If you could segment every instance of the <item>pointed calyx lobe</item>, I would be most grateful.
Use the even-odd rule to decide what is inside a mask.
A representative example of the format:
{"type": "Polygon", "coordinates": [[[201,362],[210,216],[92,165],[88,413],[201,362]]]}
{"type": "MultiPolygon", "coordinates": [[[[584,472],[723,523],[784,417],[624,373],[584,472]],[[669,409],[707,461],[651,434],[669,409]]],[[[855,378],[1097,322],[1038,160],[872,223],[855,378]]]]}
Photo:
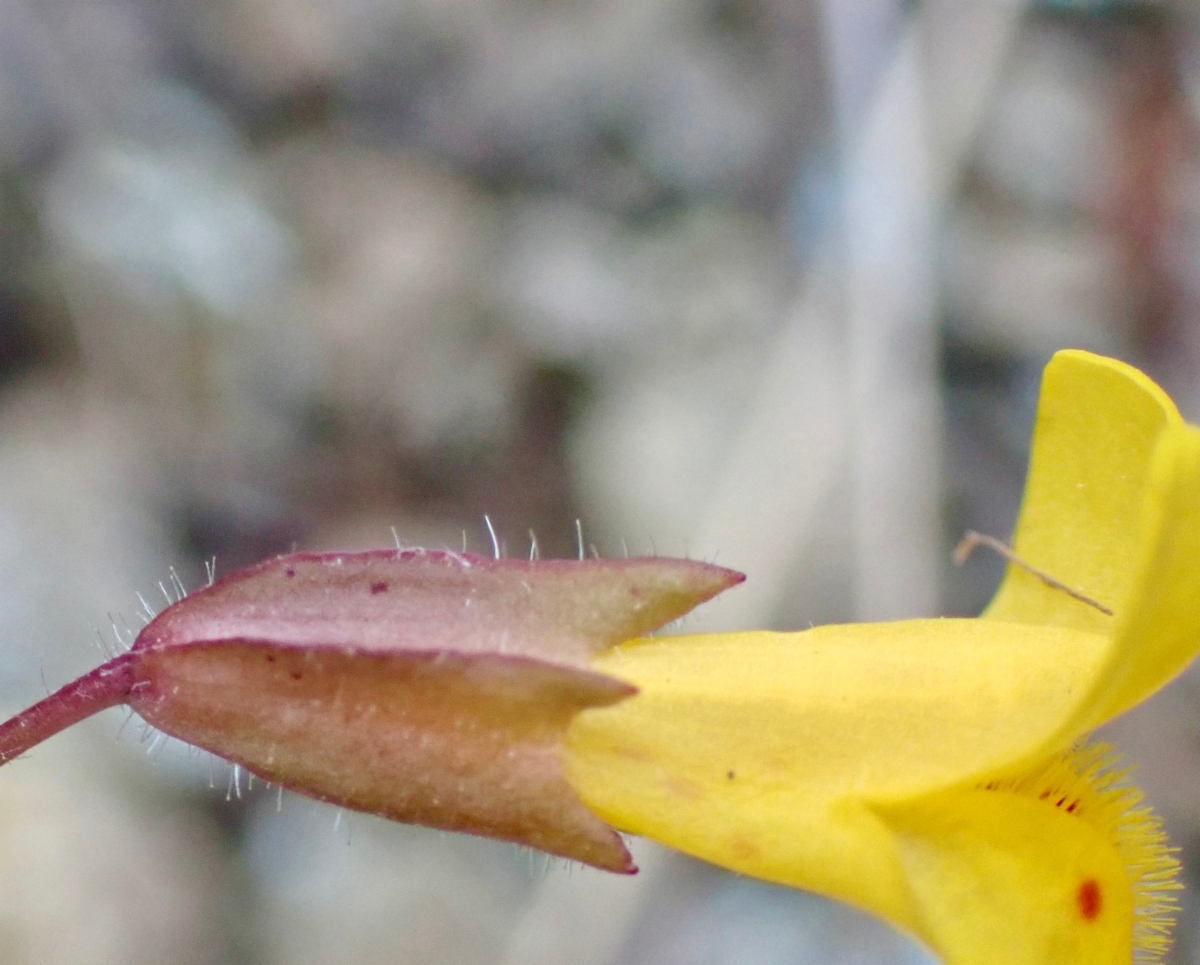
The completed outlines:
{"type": "Polygon", "coordinates": [[[264,779],[339,805],[400,820],[512,840],[611,870],[635,870],[619,835],[585,808],[562,774],[561,741],[570,720],[582,709],[613,704],[635,692],[631,685],[587,669],[591,654],[653,631],[742,579],[740,574],[706,564],[673,559],[519,562],[421,550],[360,553],[293,554],[235,574],[169,607],[143,630],[131,650],[0,726],[0,757],[10,759],[48,736],[107,706],[125,702],[157,728],[244,766],[264,779]]]}

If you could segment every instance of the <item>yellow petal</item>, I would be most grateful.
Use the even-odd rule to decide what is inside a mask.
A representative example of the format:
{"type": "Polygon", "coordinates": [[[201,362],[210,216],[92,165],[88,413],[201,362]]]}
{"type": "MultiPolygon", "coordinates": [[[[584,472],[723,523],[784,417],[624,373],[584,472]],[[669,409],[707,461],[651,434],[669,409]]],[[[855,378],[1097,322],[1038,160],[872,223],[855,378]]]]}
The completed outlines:
{"type": "Polygon", "coordinates": [[[1200,429],[1180,425],[1165,430],[1154,453],[1139,530],[1141,542],[1128,564],[1133,571],[1130,591],[1120,608],[1110,645],[1085,696],[1063,728],[1059,740],[1068,740],[1097,726],[1143,700],[1180,674],[1200,651],[1200,429]]]}
{"type": "Polygon", "coordinates": [[[938,796],[885,814],[888,825],[897,833],[899,856],[924,917],[917,931],[948,965],[1067,965],[1128,965],[1133,959],[1134,916],[1133,893],[1121,854],[1105,836],[1087,822],[1041,801],[1012,793],[972,789],[938,796]]]}
{"type": "Polygon", "coordinates": [[[1083,631],[974,620],[926,620],[822,627],[794,634],[754,633],[661,638],[627,644],[594,658],[593,669],[637,685],[639,694],[611,708],[585,710],[574,719],[567,733],[566,775],[588,806],[610,823],[738,871],[838,897],[906,926],[917,927],[899,860],[883,826],[863,802],[898,803],[1022,760],[1058,726],[1095,673],[1108,641],[1083,631]]]}
{"type": "MultiPolygon", "coordinates": [[[[1116,608],[1127,593],[1138,552],[1139,515],[1153,448],[1164,427],[1182,424],[1177,410],[1167,395],[1144,374],[1123,363],[1075,350],[1059,352],[1045,369],[1027,485],[1014,544],[1015,551],[1028,562],[1109,607],[1116,608]]],[[[984,615],[989,618],[1108,632],[1110,620],[1099,612],[1047,586],[1025,571],[1011,565],[999,592],[984,615]]]]}

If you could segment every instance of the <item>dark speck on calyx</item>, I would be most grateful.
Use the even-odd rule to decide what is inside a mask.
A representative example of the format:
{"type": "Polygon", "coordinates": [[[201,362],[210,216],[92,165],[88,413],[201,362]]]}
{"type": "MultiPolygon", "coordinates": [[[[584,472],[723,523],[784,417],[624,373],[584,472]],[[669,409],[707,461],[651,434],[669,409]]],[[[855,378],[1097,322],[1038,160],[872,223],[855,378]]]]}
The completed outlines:
{"type": "Polygon", "coordinates": [[[388,583],[380,581],[382,582],[373,582],[370,587],[370,591],[372,595],[377,595],[386,592],[388,589],[388,583]]]}
{"type": "Polygon", "coordinates": [[[286,578],[293,578],[295,575],[295,570],[292,568],[288,568],[285,572],[286,578]]]}

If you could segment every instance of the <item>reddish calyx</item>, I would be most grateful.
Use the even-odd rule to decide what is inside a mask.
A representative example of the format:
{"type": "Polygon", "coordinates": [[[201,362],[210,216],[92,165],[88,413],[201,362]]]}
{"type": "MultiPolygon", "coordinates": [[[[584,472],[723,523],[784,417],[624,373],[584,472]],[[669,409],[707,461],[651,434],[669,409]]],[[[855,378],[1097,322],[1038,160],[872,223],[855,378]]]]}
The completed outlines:
{"type": "Polygon", "coordinates": [[[214,752],[266,779],[318,799],[404,821],[504,838],[614,871],[636,870],[618,834],[587,810],[563,776],[559,746],[571,718],[582,709],[610,705],[634,693],[633,686],[587,669],[591,654],[657,629],[744,578],[740,574],[703,563],[663,558],[528,563],[422,550],[280,556],[220,581],[172,605],[144,628],[130,650],[0,725],[0,757],[8,761],[51,735],[106,707],[125,703],[167,734],[214,752]]]}

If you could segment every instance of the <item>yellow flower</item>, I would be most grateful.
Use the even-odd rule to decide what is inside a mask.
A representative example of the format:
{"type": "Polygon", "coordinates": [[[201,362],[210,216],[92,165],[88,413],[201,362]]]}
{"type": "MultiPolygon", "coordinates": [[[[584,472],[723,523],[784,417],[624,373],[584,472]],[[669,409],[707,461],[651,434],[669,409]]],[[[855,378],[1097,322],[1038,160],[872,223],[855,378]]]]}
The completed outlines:
{"type": "Polygon", "coordinates": [[[1065,352],[1048,366],[1015,551],[1034,571],[1012,566],[984,618],[830,626],[805,631],[639,639],[743,578],[708,564],[668,559],[522,562],[416,549],[291,555],[271,559],[186,596],[176,578],[170,607],[148,621],[128,650],[0,725],[0,765],[97,710],[124,703],[164,732],[214,752],[264,779],[310,796],[388,817],[517,841],[616,871],[634,870],[614,825],[744,873],[830,895],[871,911],[922,939],[951,965],[1114,965],[1156,960],[1167,947],[1177,866],[1158,824],[1105,747],[1086,743],[1088,732],[1147,697],[1182,671],[1200,649],[1200,432],[1184,424],[1164,393],[1135,369],[1085,353],[1065,352]]]}
{"type": "Polygon", "coordinates": [[[1085,742],[1090,731],[1146,698],[1182,672],[1200,647],[1200,430],[1184,424],[1170,399],[1143,374],[1117,361],[1071,350],[1057,355],[1045,372],[1029,478],[1014,549],[1025,561],[1116,612],[1112,617],[1013,565],[983,618],[825,626],[798,633],[753,632],[634,640],[594,656],[591,668],[637,686],[636,697],[578,714],[567,733],[567,777],[587,805],[606,821],[736,871],[832,896],[868,910],[923,940],[950,965],[1102,965],[1157,960],[1168,945],[1177,867],[1156,819],[1122,778],[1110,749],[1085,742]]]}

